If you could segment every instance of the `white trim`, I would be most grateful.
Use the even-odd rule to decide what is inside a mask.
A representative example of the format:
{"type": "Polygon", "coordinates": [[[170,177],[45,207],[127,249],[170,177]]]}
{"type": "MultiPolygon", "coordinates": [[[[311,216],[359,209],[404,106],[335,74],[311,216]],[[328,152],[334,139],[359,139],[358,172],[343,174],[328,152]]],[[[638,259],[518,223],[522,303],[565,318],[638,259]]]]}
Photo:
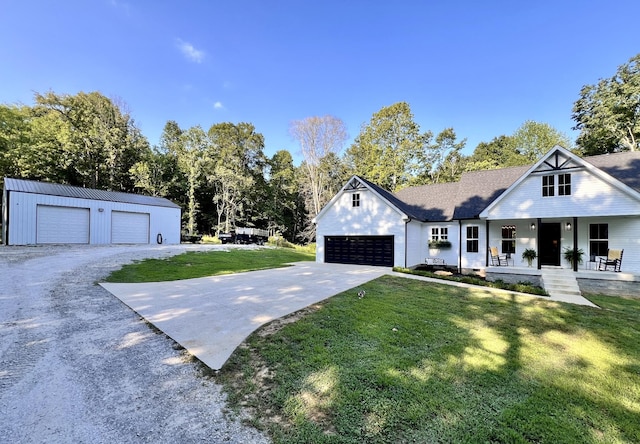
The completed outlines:
{"type": "Polygon", "coordinates": [[[536,175],[548,174],[552,172],[551,170],[547,171],[536,171],[540,165],[557,152],[567,156],[574,162],[580,165],[571,169],[572,171],[582,167],[594,175],[620,191],[639,201],[640,201],[640,193],[620,181],[597,167],[560,146],[557,145],[544,156],[530,168],[506,190],[497,198],[486,207],[479,215],[480,219],[488,219],[490,211],[502,201],[529,176],[536,175]]]}
{"type": "Polygon", "coordinates": [[[371,192],[377,197],[387,203],[391,209],[392,209],[396,212],[401,216],[410,220],[409,216],[388,200],[379,193],[370,187],[363,180],[363,179],[356,175],[353,175],[345,184],[341,189],[321,210],[312,220],[313,223],[317,225],[318,221],[335,202],[339,199],[342,194],[346,193],[361,192],[361,189],[357,190],[347,190],[347,188],[353,179],[359,180],[366,189],[371,192]]]}

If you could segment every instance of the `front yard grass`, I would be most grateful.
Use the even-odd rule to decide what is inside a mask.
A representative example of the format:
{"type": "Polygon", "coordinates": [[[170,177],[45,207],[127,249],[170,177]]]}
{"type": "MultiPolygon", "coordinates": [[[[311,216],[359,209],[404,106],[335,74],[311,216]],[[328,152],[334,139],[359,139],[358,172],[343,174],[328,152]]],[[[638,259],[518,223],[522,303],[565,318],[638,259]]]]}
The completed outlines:
{"type": "Polygon", "coordinates": [[[601,309],[570,305],[541,299],[492,293],[491,289],[466,289],[396,277],[385,276],[331,298],[295,317],[295,322],[276,321],[253,333],[224,366],[217,378],[223,383],[232,405],[251,409],[256,425],[265,429],[276,443],[394,443],[398,442],[621,443],[640,442],[640,300],[616,297],[589,296],[601,309]]]}
{"type": "Polygon", "coordinates": [[[114,272],[105,280],[108,282],[123,283],[168,281],[242,272],[286,266],[287,263],[302,261],[315,261],[315,255],[307,252],[282,248],[265,248],[246,250],[231,247],[227,250],[216,250],[204,252],[188,252],[178,255],[162,259],[147,259],[129,264],[114,272]]]}

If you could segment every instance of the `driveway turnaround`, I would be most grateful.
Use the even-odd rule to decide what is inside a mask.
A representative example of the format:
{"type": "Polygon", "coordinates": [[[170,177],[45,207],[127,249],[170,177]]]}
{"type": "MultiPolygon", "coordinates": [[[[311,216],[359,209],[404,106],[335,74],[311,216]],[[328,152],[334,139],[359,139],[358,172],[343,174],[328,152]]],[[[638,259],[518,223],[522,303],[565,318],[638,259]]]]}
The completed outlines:
{"type": "Polygon", "coordinates": [[[220,369],[232,353],[248,335],[262,325],[352,288],[357,298],[357,286],[390,272],[388,268],[365,266],[308,262],[298,262],[289,267],[228,275],[167,282],[147,283],[104,283],[100,285],[174,340],[212,369],[220,369]]]}

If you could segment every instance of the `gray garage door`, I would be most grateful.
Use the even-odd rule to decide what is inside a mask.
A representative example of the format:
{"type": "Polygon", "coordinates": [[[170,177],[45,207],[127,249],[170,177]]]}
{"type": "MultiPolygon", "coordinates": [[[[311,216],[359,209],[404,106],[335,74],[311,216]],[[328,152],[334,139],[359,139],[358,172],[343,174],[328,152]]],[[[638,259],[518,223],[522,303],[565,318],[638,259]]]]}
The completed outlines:
{"type": "Polygon", "coordinates": [[[394,263],[394,236],[325,236],[325,262],[332,263],[358,264],[363,265],[386,266],[391,267],[394,263]]]}
{"type": "Polygon", "coordinates": [[[150,218],[148,213],[123,212],[119,211],[112,211],[112,230],[111,235],[112,243],[117,244],[149,244],[149,224],[150,218]]]}
{"type": "Polygon", "coordinates": [[[36,244],[60,243],[62,244],[71,243],[85,244],[89,242],[90,212],[88,208],[82,208],[58,206],[38,205],[36,211],[36,244]]]}

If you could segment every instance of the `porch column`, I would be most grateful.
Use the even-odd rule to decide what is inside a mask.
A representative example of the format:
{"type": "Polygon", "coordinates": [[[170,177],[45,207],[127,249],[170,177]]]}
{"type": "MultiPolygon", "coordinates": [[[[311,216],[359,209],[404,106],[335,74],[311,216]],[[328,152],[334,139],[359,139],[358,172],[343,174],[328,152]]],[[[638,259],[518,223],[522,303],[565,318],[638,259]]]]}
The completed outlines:
{"type": "Polygon", "coordinates": [[[485,267],[489,266],[489,239],[489,220],[487,219],[485,223],[486,225],[485,229],[486,231],[486,236],[485,256],[485,267]]]}
{"type": "Polygon", "coordinates": [[[540,247],[540,234],[541,218],[537,218],[536,240],[536,248],[538,256],[537,267],[539,271],[541,268],[540,247]]]}
{"type": "MultiPolygon", "coordinates": [[[[573,217],[573,240],[574,252],[577,251],[578,247],[578,227],[577,222],[578,218],[577,217],[573,217]]],[[[574,273],[578,271],[578,261],[574,260],[573,269],[574,273]]]]}

